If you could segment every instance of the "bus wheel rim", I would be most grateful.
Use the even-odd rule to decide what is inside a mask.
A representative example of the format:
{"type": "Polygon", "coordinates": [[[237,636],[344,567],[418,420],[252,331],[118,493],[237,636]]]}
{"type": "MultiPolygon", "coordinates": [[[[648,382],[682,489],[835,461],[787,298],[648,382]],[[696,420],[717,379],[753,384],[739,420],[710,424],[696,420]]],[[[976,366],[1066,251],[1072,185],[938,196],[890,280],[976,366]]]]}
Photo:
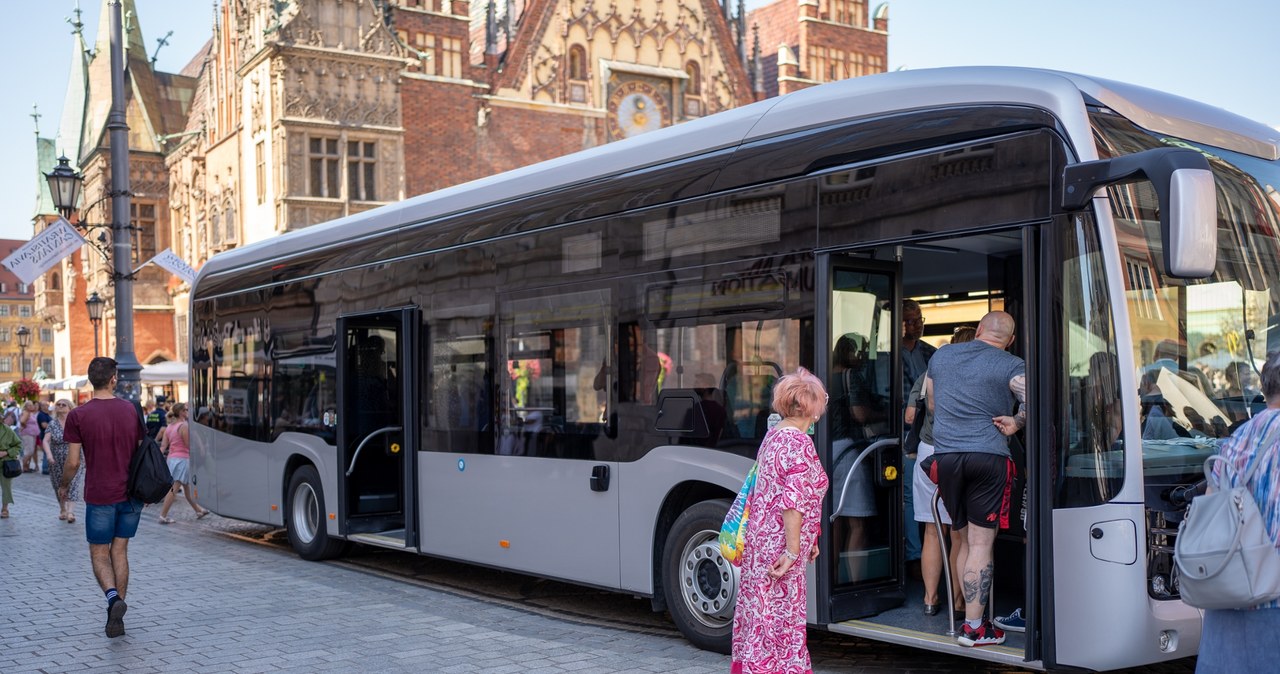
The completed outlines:
{"type": "Polygon", "coordinates": [[[720,553],[717,531],[703,530],[691,537],[684,547],[679,559],[679,588],[682,599],[691,616],[704,626],[715,629],[722,628],[731,623],[738,584],[738,571],[720,553]]]}
{"type": "Polygon", "coordinates": [[[292,528],[299,540],[304,544],[309,544],[317,537],[320,519],[319,508],[319,500],[311,484],[304,482],[297,487],[294,494],[292,512],[292,528]]]}

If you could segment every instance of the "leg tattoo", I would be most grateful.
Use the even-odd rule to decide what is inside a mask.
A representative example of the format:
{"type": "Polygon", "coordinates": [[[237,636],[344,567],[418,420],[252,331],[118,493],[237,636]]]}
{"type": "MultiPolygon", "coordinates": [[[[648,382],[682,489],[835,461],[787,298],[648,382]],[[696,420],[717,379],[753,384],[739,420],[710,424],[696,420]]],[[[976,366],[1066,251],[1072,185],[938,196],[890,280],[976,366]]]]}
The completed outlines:
{"type": "Polygon", "coordinates": [[[971,572],[965,572],[962,585],[964,599],[966,603],[978,601],[979,591],[979,580],[978,575],[971,572]]]}
{"type": "Polygon", "coordinates": [[[981,570],[980,574],[978,592],[978,601],[984,606],[988,604],[991,592],[994,571],[993,566],[993,562],[989,562],[986,567],[981,570]]]}

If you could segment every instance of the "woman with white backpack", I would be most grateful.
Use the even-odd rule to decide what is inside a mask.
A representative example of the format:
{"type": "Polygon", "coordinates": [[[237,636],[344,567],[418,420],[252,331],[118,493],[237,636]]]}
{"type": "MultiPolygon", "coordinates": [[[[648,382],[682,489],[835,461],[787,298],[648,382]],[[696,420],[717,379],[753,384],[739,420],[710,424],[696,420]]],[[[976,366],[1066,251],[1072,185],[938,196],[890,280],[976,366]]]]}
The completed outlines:
{"type": "MultiPolygon", "coordinates": [[[[1248,486],[1257,503],[1259,513],[1272,540],[1280,541],[1280,447],[1280,368],[1280,351],[1269,355],[1261,373],[1263,391],[1268,408],[1256,414],[1220,445],[1219,454],[1233,470],[1225,472],[1241,476],[1251,475],[1248,486]]],[[[1280,657],[1280,598],[1248,609],[1205,609],[1196,674],[1223,672],[1271,671],[1280,657]]],[[[1214,471],[1220,481],[1227,478],[1220,469],[1214,471]]],[[[1225,490],[1232,485],[1226,481],[1217,483],[1225,490]]]]}

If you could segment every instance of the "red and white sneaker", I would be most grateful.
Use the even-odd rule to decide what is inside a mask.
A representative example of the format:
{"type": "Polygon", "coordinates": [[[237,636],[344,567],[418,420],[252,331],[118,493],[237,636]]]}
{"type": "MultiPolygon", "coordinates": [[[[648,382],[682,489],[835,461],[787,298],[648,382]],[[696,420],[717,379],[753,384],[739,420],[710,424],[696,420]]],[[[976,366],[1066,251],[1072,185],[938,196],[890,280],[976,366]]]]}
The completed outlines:
{"type": "Polygon", "coordinates": [[[981,626],[975,630],[966,623],[962,627],[962,632],[957,638],[958,643],[967,647],[976,647],[1002,644],[1005,640],[1005,633],[993,625],[988,619],[984,618],[981,626]]]}

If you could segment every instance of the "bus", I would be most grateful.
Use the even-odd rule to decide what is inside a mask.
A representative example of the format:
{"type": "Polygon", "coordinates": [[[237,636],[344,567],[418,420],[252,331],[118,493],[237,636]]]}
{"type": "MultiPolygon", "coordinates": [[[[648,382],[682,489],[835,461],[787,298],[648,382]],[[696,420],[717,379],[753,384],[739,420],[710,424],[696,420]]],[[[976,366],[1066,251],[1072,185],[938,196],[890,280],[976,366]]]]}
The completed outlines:
{"type": "Polygon", "coordinates": [[[814,628],[1029,668],[1113,669],[1185,657],[1197,652],[1201,614],[1180,601],[1172,554],[1186,486],[1196,483],[1218,440],[1260,408],[1256,368],[1280,342],[1280,131],[1211,107],[1145,88],[1062,72],[978,67],[897,72],[825,84],[293,232],[217,255],[201,268],[191,294],[192,469],[199,503],[223,516],[283,527],[297,553],[311,561],[333,557],[355,542],[645,596],[696,646],[728,652],[738,573],[718,552],[717,532],[766,432],[773,382],[801,366],[852,389],[861,420],[835,435],[827,415],[812,436],[831,480],[817,562],[809,568],[808,621],[814,628]],[[996,612],[1022,608],[1028,627],[999,646],[969,650],[955,644],[948,613],[923,615],[921,583],[907,573],[904,457],[902,305],[917,301],[934,337],[996,308],[1016,317],[1015,353],[1027,361],[1028,425],[1011,444],[1018,470],[1014,525],[996,541],[996,612]]]}

